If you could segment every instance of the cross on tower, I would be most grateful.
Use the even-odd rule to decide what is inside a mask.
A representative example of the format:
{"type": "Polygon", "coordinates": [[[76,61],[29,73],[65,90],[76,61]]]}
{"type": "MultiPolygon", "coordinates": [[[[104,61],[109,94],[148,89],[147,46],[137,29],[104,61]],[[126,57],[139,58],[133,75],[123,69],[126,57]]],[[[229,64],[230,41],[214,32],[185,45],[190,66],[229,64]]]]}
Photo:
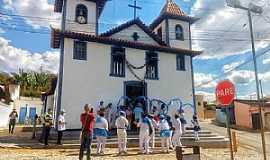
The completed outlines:
{"type": "Polygon", "coordinates": [[[134,0],[134,4],[133,5],[129,4],[128,6],[134,9],[134,19],[136,19],[137,15],[137,9],[141,10],[142,8],[138,6],[137,5],[137,0],[134,0]]]}

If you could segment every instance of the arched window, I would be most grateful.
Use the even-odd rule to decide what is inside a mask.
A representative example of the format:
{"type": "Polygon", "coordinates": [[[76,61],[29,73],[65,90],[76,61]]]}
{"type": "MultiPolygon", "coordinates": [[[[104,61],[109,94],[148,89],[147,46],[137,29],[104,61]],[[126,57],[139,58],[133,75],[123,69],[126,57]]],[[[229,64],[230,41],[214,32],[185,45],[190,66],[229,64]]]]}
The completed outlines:
{"type": "Polygon", "coordinates": [[[76,17],[75,21],[81,24],[85,24],[87,23],[88,11],[86,6],[82,4],[78,4],[76,8],[76,17]]]}
{"type": "Polygon", "coordinates": [[[184,40],[184,35],[182,26],[178,24],[177,26],[176,24],[175,30],[176,40],[184,40]]]}

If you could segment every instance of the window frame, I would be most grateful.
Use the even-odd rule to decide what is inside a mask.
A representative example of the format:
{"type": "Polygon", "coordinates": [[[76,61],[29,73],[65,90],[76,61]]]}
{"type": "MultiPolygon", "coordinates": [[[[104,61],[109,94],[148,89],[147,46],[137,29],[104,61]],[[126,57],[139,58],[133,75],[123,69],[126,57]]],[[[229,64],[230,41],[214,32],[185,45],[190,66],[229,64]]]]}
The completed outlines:
{"type": "Polygon", "coordinates": [[[78,4],[76,5],[75,14],[75,21],[80,24],[87,24],[88,22],[88,10],[86,5],[82,4],[78,4]],[[85,23],[82,23],[78,22],[78,16],[80,16],[78,13],[78,11],[79,7],[85,11],[86,12],[85,15],[82,16],[84,16],[86,20],[85,23]]]}
{"type": "MultiPolygon", "coordinates": [[[[73,43],[73,59],[76,60],[82,60],[87,61],[87,42],[78,40],[74,40],[73,43]],[[84,52],[86,53],[76,53],[78,52],[77,45],[79,44],[83,44],[85,48],[82,49],[86,50],[84,52]],[[85,54],[85,57],[81,56],[84,54],[85,54]]],[[[81,48],[80,50],[82,50],[81,48]]]]}
{"type": "Polygon", "coordinates": [[[176,70],[179,71],[186,71],[186,61],[185,63],[186,59],[185,61],[185,55],[176,55],[176,70]],[[183,66],[182,67],[181,62],[183,62],[183,66]]]}
{"type": "Polygon", "coordinates": [[[126,55],[125,52],[125,48],[116,46],[112,46],[114,47],[111,47],[111,62],[110,69],[110,73],[109,75],[113,77],[125,77],[126,60],[125,59],[126,55]],[[122,56],[123,59],[122,74],[118,74],[114,73],[114,56],[122,56]],[[120,53],[114,53],[117,52],[123,52],[119,54],[120,53]],[[120,55],[117,55],[118,54],[120,55]]]}
{"type": "Polygon", "coordinates": [[[162,34],[162,27],[159,27],[157,30],[157,34],[161,39],[162,40],[163,39],[162,34]]]}
{"type": "Polygon", "coordinates": [[[175,39],[178,40],[184,41],[184,34],[183,27],[179,24],[178,23],[175,27],[175,39]],[[178,27],[180,29],[181,33],[178,33],[178,27]]]}
{"type": "Polygon", "coordinates": [[[146,72],[145,70],[146,74],[145,75],[145,79],[152,80],[159,80],[159,56],[157,52],[153,51],[146,51],[145,54],[146,72]],[[148,55],[151,55],[149,54],[153,54],[152,56],[154,55],[156,57],[155,66],[154,65],[156,72],[155,70],[156,74],[155,72],[155,77],[149,77],[147,72],[148,66],[148,61],[147,63],[148,59],[148,55]]]}

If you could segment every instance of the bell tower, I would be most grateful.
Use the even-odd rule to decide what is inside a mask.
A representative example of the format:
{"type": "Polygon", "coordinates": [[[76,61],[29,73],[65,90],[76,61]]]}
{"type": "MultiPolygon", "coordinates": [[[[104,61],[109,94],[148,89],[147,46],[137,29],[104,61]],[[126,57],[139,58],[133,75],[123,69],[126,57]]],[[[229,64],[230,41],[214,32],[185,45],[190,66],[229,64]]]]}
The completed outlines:
{"type": "Polygon", "coordinates": [[[187,16],[174,1],[175,0],[166,0],[166,2],[160,13],[160,14],[153,22],[150,26],[151,29],[155,31],[155,33],[159,35],[162,39],[168,46],[176,48],[189,49],[191,48],[190,27],[190,25],[194,23],[197,19],[193,17],[187,16]]]}
{"type": "Polygon", "coordinates": [[[62,30],[64,27],[64,30],[68,31],[77,32],[81,32],[89,34],[98,35],[98,21],[100,14],[101,14],[107,0],[55,0],[55,12],[59,12],[62,13],[62,30]]]}

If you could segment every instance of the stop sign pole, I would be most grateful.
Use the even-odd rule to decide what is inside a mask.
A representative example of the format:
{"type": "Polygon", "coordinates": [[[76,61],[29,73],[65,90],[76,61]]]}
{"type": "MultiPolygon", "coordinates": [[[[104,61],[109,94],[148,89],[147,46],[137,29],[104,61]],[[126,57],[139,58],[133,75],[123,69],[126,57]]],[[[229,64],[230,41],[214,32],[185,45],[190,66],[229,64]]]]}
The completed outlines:
{"type": "Polygon", "coordinates": [[[233,84],[233,83],[228,80],[224,80],[224,81],[219,82],[216,88],[216,89],[215,93],[218,104],[219,104],[226,108],[226,123],[228,135],[230,142],[230,150],[231,160],[234,160],[233,148],[232,143],[230,124],[230,118],[229,107],[233,101],[235,96],[235,88],[233,84]]]}

